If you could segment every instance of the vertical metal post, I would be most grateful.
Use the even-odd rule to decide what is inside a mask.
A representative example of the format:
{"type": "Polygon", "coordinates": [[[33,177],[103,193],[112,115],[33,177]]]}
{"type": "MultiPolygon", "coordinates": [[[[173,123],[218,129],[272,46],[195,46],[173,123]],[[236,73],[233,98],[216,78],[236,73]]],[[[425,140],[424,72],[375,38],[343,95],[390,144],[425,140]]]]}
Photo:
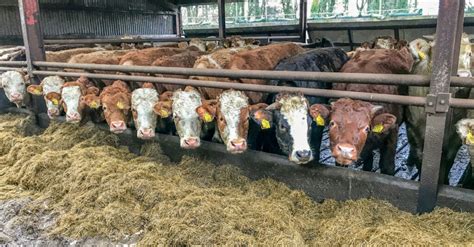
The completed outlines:
{"type": "Polygon", "coordinates": [[[181,7],[182,6],[178,6],[176,16],[176,33],[178,37],[182,37],[183,35],[182,17],[181,7]]]}
{"type": "Polygon", "coordinates": [[[301,42],[306,43],[307,39],[307,34],[306,36],[307,30],[307,0],[300,0],[300,5],[299,10],[300,8],[299,22],[300,32],[301,42]]]}
{"type": "Polygon", "coordinates": [[[353,39],[352,31],[353,30],[349,29],[347,30],[349,43],[350,47],[350,51],[353,51],[354,50],[354,46],[353,39]]]}
{"type": "Polygon", "coordinates": [[[225,33],[225,28],[226,30],[225,23],[225,0],[218,0],[218,9],[219,33],[219,37],[221,40],[225,39],[226,34],[225,33]]]}
{"type": "MultiPolygon", "coordinates": [[[[32,74],[33,66],[33,61],[45,61],[45,56],[43,38],[43,34],[40,23],[40,15],[39,0],[18,0],[21,23],[22,33],[26,56],[27,64],[27,68],[30,79],[34,84],[40,84],[40,79],[32,74]]],[[[34,97],[33,100],[34,110],[38,112],[46,112],[46,108],[43,101],[42,97],[34,97]]]]}
{"type": "Polygon", "coordinates": [[[429,212],[433,210],[436,204],[440,174],[440,165],[446,117],[449,109],[449,93],[451,69],[453,64],[453,54],[454,54],[459,18],[463,19],[464,0],[455,1],[449,0],[440,0],[436,34],[436,45],[434,50],[432,71],[430,87],[430,93],[427,98],[426,108],[427,117],[422,168],[418,198],[417,211],[420,213],[429,212]]]}

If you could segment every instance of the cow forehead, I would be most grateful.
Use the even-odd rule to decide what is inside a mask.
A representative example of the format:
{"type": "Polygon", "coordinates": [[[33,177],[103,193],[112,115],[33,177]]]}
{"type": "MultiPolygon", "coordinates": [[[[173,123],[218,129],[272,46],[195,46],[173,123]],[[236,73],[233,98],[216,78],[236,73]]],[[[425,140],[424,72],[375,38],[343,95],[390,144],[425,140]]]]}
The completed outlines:
{"type": "Polygon", "coordinates": [[[220,112],[224,115],[225,119],[232,119],[238,117],[240,113],[240,110],[245,107],[248,107],[248,97],[243,93],[239,91],[235,91],[231,90],[233,91],[228,91],[224,92],[220,95],[218,100],[219,102],[219,106],[220,112]]]}
{"type": "Polygon", "coordinates": [[[306,113],[308,109],[308,104],[306,100],[303,96],[298,96],[294,95],[296,96],[285,96],[279,99],[278,101],[281,105],[280,112],[284,115],[290,114],[295,112],[306,113]]]}
{"type": "Polygon", "coordinates": [[[80,96],[81,94],[81,90],[79,86],[72,86],[68,87],[64,87],[61,94],[62,94],[64,98],[76,96],[80,96]]]}
{"type": "Polygon", "coordinates": [[[10,71],[3,73],[1,77],[3,78],[2,82],[5,83],[12,85],[17,85],[23,83],[24,83],[24,79],[23,75],[19,72],[15,71],[10,71]]]}
{"type": "Polygon", "coordinates": [[[370,121],[370,105],[360,104],[356,102],[347,104],[338,104],[337,103],[332,106],[331,120],[341,123],[356,123],[359,125],[368,124],[370,121]]]}
{"type": "Polygon", "coordinates": [[[132,102],[132,108],[136,108],[140,105],[146,104],[151,106],[152,108],[158,101],[158,94],[156,90],[155,89],[145,88],[140,88],[133,91],[131,100],[132,102]]]}
{"type": "Polygon", "coordinates": [[[172,98],[173,102],[172,109],[173,107],[173,114],[178,116],[181,117],[197,117],[198,115],[196,112],[196,108],[200,106],[201,104],[201,98],[200,94],[196,91],[183,91],[179,90],[175,92],[174,93],[172,98]]]}
{"type": "Polygon", "coordinates": [[[64,81],[61,77],[57,76],[49,76],[42,80],[43,93],[45,94],[45,95],[51,92],[61,92],[61,88],[64,83],[64,81]]]}

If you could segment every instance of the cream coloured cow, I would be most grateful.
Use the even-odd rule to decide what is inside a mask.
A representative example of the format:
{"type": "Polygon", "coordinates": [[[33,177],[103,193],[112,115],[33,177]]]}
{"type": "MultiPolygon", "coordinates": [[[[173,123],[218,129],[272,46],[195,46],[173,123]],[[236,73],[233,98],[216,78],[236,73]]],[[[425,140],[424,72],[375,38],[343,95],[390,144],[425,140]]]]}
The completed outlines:
{"type": "Polygon", "coordinates": [[[60,103],[61,97],[61,89],[65,82],[61,77],[57,76],[48,76],[42,80],[41,85],[31,85],[27,87],[27,90],[30,94],[40,96],[40,95],[44,96],[44,99],[46,103],[47,109],[47,113],[50,119],[52,119],[60,115],[61,109],[60,103]]]}
{"type": "Polygon", "coordinates": [[[29,78],[22,73],[17,71],[7,71],[0,76],[0,87],[3,88],[6,96],[10,102],[14,103],[17,107],[21,107],[23,105],[27,91],[26,90],[26,84],[28,84],[29,78]]]}

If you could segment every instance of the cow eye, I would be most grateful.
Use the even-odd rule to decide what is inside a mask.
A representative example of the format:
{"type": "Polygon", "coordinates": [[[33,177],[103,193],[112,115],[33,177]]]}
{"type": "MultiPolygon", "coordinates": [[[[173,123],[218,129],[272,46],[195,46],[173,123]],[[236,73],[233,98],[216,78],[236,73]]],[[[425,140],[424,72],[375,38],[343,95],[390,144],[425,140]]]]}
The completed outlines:
{"type": "Polygon", "coordinates": [[[365,132],[368,133],[370,132],[370,126],[366,126],[364,129],[365,132]]]}
{"type": "Polygon", "coordinates": [[[280,124],[279,127],[280,131],[286,131],[286,127],[282,124],[280,124]]]}
{"type": "Polygon", "coordinates": [[[336,125],[334,121],[330,121],[329,125],[331,128],[335,126],[336,125]]]}
{"type": "Polygon", "coordinates": [[[107,108],[104,104],[103,109],[103,111],[107,111],[107,108]]]}

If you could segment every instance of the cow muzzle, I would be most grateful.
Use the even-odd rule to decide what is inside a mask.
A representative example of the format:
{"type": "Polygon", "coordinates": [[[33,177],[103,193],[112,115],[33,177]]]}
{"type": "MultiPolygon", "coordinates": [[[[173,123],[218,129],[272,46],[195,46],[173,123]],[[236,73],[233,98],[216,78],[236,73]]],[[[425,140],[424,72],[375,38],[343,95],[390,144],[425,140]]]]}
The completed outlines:
{"type": "Polygon", "coordinates": [[[154,129],[150,128],[142,128],[137,131],[137,137],[141,139],[150,139],[155,137],[155,133],[154,129]]]}
{"type": "Polygon", "coordinates": [[[81,121],[81,117],[79,113],[75,112],[77,113],[74,113],[66,114],[66,121],[69,122],[75,123],[81,121]]]}
{"type": "Polygon", "coordinates": [[[21,103],[23,100],[23,95],[20,93],[11,93],[10,96],[10,100],[14,103],[21,103]]]}
{"type": "Polygon", "coordinates": [[[229,141],[229,143],[227,145],[227,151],[234,154],[243,153],[247,148],[247,143],[245,139],[241,138],[240,139],[236,139],[229,141]]]}
{"type": "Polygon", "coordinates": [[[52,119],[58,116],[59,116],[59,110],[57,109],[48,109],[47,112],[49,118],[52,119]]]}
{"type": "Polygon", "coordinates": [[[110,131],[113,133],[118,134],[123,133],[126,129],[127,128],[125,122],[123,121],[112,121],[110,125],[110,131]]]}
{"type": "Polygon", "coordinates": [[[357,150],[354,145],[348,144],[338,144],[333,148],[332,153],[337,163],[342,165],[347,166],[351,165],[353,162],[357,161],[357,150]]]}
{"type": "Polygon", "coordinates": [[[293,151],[289,159],[293,162],[299,164],[305,164],[313,160],[313,155],[311,150],[295,150],[297,151],[293,151]]]}
{"type": "Polygon", "coordinates": [[[195,137],[191,137],[187,138],[183,138],[181,142],[181,147],[185,149],[194,149],[199,147],[200,145],[200,139],[195,137]]]}

